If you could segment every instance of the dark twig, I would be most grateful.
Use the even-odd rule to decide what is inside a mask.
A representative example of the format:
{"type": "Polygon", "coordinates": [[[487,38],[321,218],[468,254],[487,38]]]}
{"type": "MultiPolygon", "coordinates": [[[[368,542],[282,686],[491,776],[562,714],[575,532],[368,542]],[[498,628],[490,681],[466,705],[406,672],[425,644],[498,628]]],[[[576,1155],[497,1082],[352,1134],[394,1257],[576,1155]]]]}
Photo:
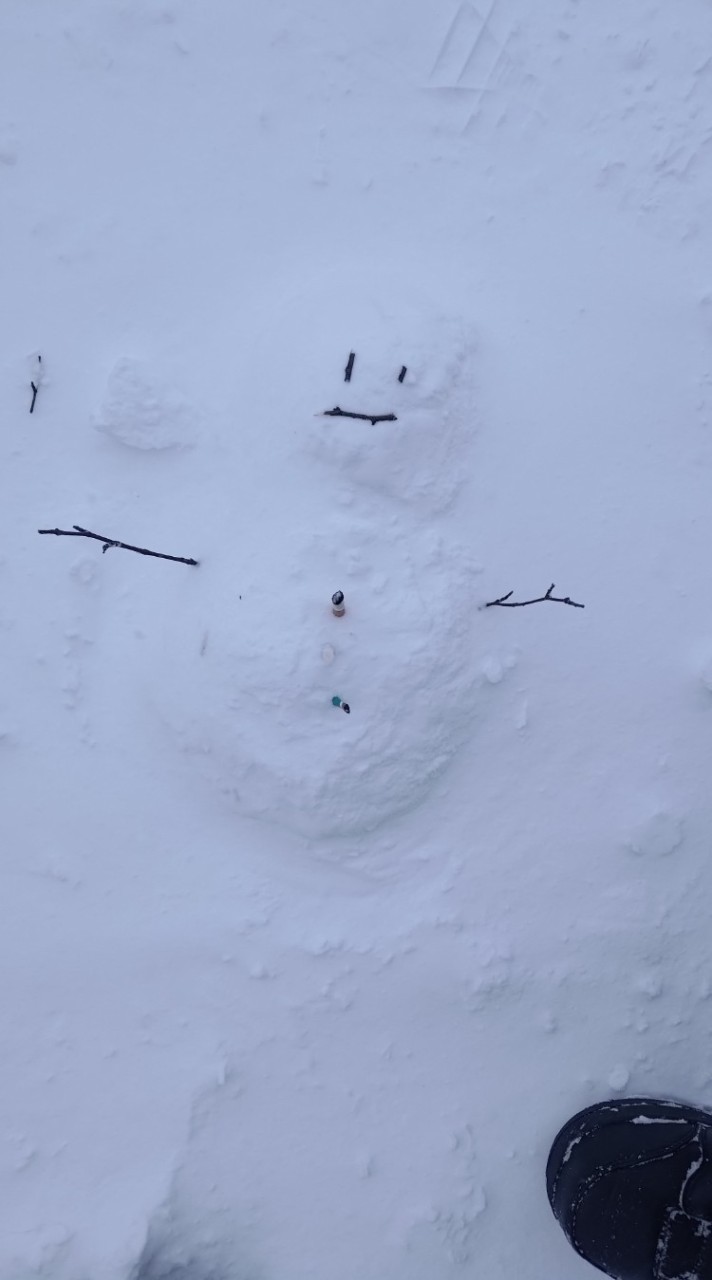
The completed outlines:
{"type": "Polygon", "coordinates": [[[407,372],[407,366],[402,366],[401,370],[398,376],[399,383],[403,382],[407,372]]]}
{"type": "MultiPolygon", "coordinates": [[[[32,379],[30,383],[32,391],[32,397],[29,411],[31,415],[34,412],[35,404],[39,388],[39,378],[37,384],[32,379]]],[[[37,359],[38,365],[41,365],[41,355],[38,354],[37,359]]],[[[41,374],[41,367],[40,372],[41,374]]]]}
{"type": "Polygon", "coordinates": [[[397,417],[394,413],[379,415],[371,415],[342,410],[339,406],[324,412],[322,416],[343,417],[368,421],[375,426],[378,422],[391,421],[396,421],[397,417]]]}
{"type": "Polygon", "coordinates": [[[355,352],[350,352],[345,370],[344,382],[348,383],[350,382],[355,360],[355,352]]]}
{"type": "Polygon", "coordinates": [[[541,597],[523,601],[511,601],[510,598],[513,594],[513,590],[509,592],[497,599],[486,603],[483,607],[487,608],[496,606],[507,607],[521,607],[541,602],[548,601],[560,603],[578,608],[584,608],[585,605],[574,601],[569,597],[556,597],[552,595],[555,585],[553,582],[545,594],[541,597]]]}
{"type": "Polygon", "coordinates": [[[73,526],[72,530],[50,529],[41,529],[37,532],[43,535],[50,534],[61,536],[85,537],[102,542],[102,554],[111,548],[121,548],[144,555],[197,566],[199,563],[196,559],[170,555],[153,551],[120,541],[109,538],[89,531],[79,526],[73,526]]]}

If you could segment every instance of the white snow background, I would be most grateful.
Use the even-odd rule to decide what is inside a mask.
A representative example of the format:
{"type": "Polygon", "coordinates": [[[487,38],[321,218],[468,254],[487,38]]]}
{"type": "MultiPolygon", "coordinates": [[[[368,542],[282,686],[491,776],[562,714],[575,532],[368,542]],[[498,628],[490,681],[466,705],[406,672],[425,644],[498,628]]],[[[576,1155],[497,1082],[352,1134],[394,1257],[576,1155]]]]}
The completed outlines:
{"type": "Polygon", "coordinates": [[[706,1],[568,0],[230,2],[222,0],[3,0],[0,22],[1,403],[0,692],[2,1035],[0,1098],[0,1277],[4,1280],[437,1280],[587,1276],[553,1220],[543,1172],[552,1136],[574,1110],[616,1093],[662,1094],[712,1106],[711,765],[712,703],[712,11],[706,1]],[[36,531],[71,526],[201,562],[196,568],[36,531]],[[495,597],[536,598],[552,583],[586,609],[548,602],[520,609],[480,608],[495,597]],[[381,424],[320,416],[334,406],[398,418],[381,424]],[[39,352],[43,374],[33,415],[28,412],[39,352]],[[346,592],[345,618],[329,611],[335,589],[346,592]]]}

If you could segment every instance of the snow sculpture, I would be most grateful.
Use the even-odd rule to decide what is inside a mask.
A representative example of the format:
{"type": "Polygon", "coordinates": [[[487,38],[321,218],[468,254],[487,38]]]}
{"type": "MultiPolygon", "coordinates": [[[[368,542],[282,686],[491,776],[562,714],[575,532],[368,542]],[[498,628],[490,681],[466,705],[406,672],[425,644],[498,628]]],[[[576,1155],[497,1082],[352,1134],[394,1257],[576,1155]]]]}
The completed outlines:
{"type": "MultiPolygon", "coordinates": [[[[464,329],[429,301],[385,282],[380,272],[358,272],[352,280],[327,279],[321,292],[295,289],[270,300],[249,356],[249,384],[240,380],[240,403],[258,409],[243,416],[256,439],[241,436],[235,465],[260,456],[257,441],[269,440],[269,509],[279,513],[277,521],[264,518],[247,554],[217,545],[190,588],[171,602],[149,695],[190,760],[245,813],[284,824],[314,838],[368,832],[394,814],[417,805],[472,729],[482,677],[475,633],[476,603],[471,556],[450,541],[441,514],[453,500],[468,462],[474,415],[470,381],[472,344],[464,329]],[[368,414],[395,414],[395,420],[375,422],[321,414],[336,406],[368,414]],[[336,581],[350,602],[345,617],[334,619],[328,598],[336,581]],[[332,698],[335,688],[348,698],[350,715],[333,715],[332,698]],[[273,609],[275,584],[281,601],[277,621],[273,609]]],[[[227,492],[214,506],[233,509],[227,492]]]]}

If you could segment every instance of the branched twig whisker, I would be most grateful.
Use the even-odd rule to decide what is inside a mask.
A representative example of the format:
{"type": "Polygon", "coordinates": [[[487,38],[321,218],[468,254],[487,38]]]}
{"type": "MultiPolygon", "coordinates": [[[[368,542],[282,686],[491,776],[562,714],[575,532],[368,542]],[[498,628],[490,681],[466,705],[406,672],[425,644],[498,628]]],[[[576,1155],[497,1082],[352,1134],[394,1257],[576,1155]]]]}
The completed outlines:
{"type": "Polygon", "coordinates": [[[577,608],[585,608],[584,604],[573,601],[570,597],[557,597],[552,594],[556,585],[552,583],[544,595],[530,600],[520,601],[511,601],[510,598],[513,594],[513,590],[498,598],[492,601],[488,602],[482,607],[487,608],[496,606],[505,607],[521,607],[547,601],[560,603],[577,608]]]}

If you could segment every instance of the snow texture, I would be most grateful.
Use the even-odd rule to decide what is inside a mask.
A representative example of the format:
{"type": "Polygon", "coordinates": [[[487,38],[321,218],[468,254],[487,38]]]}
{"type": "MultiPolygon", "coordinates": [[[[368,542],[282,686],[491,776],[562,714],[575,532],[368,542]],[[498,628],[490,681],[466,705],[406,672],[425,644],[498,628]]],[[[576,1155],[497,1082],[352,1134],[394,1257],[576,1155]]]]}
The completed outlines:
{"type": "Polygon", "coordinates": [[[712,597],[709,587],[712,454],[712,73],[709,4],[428,0],[236,5],[232,0],[4,0],[0,64],[0,191],[5,252],[0,352],[0,962],[4,976],[0,1063],[0,1280],[435,1280],[588,1275],[549,1211],[543,1178],[551,1139],[577,1110],[603,1099],[662,1095],[712,1107],[711,861],[712,597]],[[197,568],[37,530],[79,525],[112,540],[199,560],[197,568]],[[586,606],[481,607],[512,590],[512,601],[540,597],[551,585],[586,606]],[[334,590],[346,593],[343,619],[330,610],[334,590]]]}
{"type": "Polygon", "coordinates": [[[200,428],[200,416],[177,391],[159,386],[155,381],[149,366],[138,360],[123,356],[114,365],[109,376],[101,409],[94,422],[96,429],[123,445],[140,450],[161,450],[192,445],[200,428]]]}

